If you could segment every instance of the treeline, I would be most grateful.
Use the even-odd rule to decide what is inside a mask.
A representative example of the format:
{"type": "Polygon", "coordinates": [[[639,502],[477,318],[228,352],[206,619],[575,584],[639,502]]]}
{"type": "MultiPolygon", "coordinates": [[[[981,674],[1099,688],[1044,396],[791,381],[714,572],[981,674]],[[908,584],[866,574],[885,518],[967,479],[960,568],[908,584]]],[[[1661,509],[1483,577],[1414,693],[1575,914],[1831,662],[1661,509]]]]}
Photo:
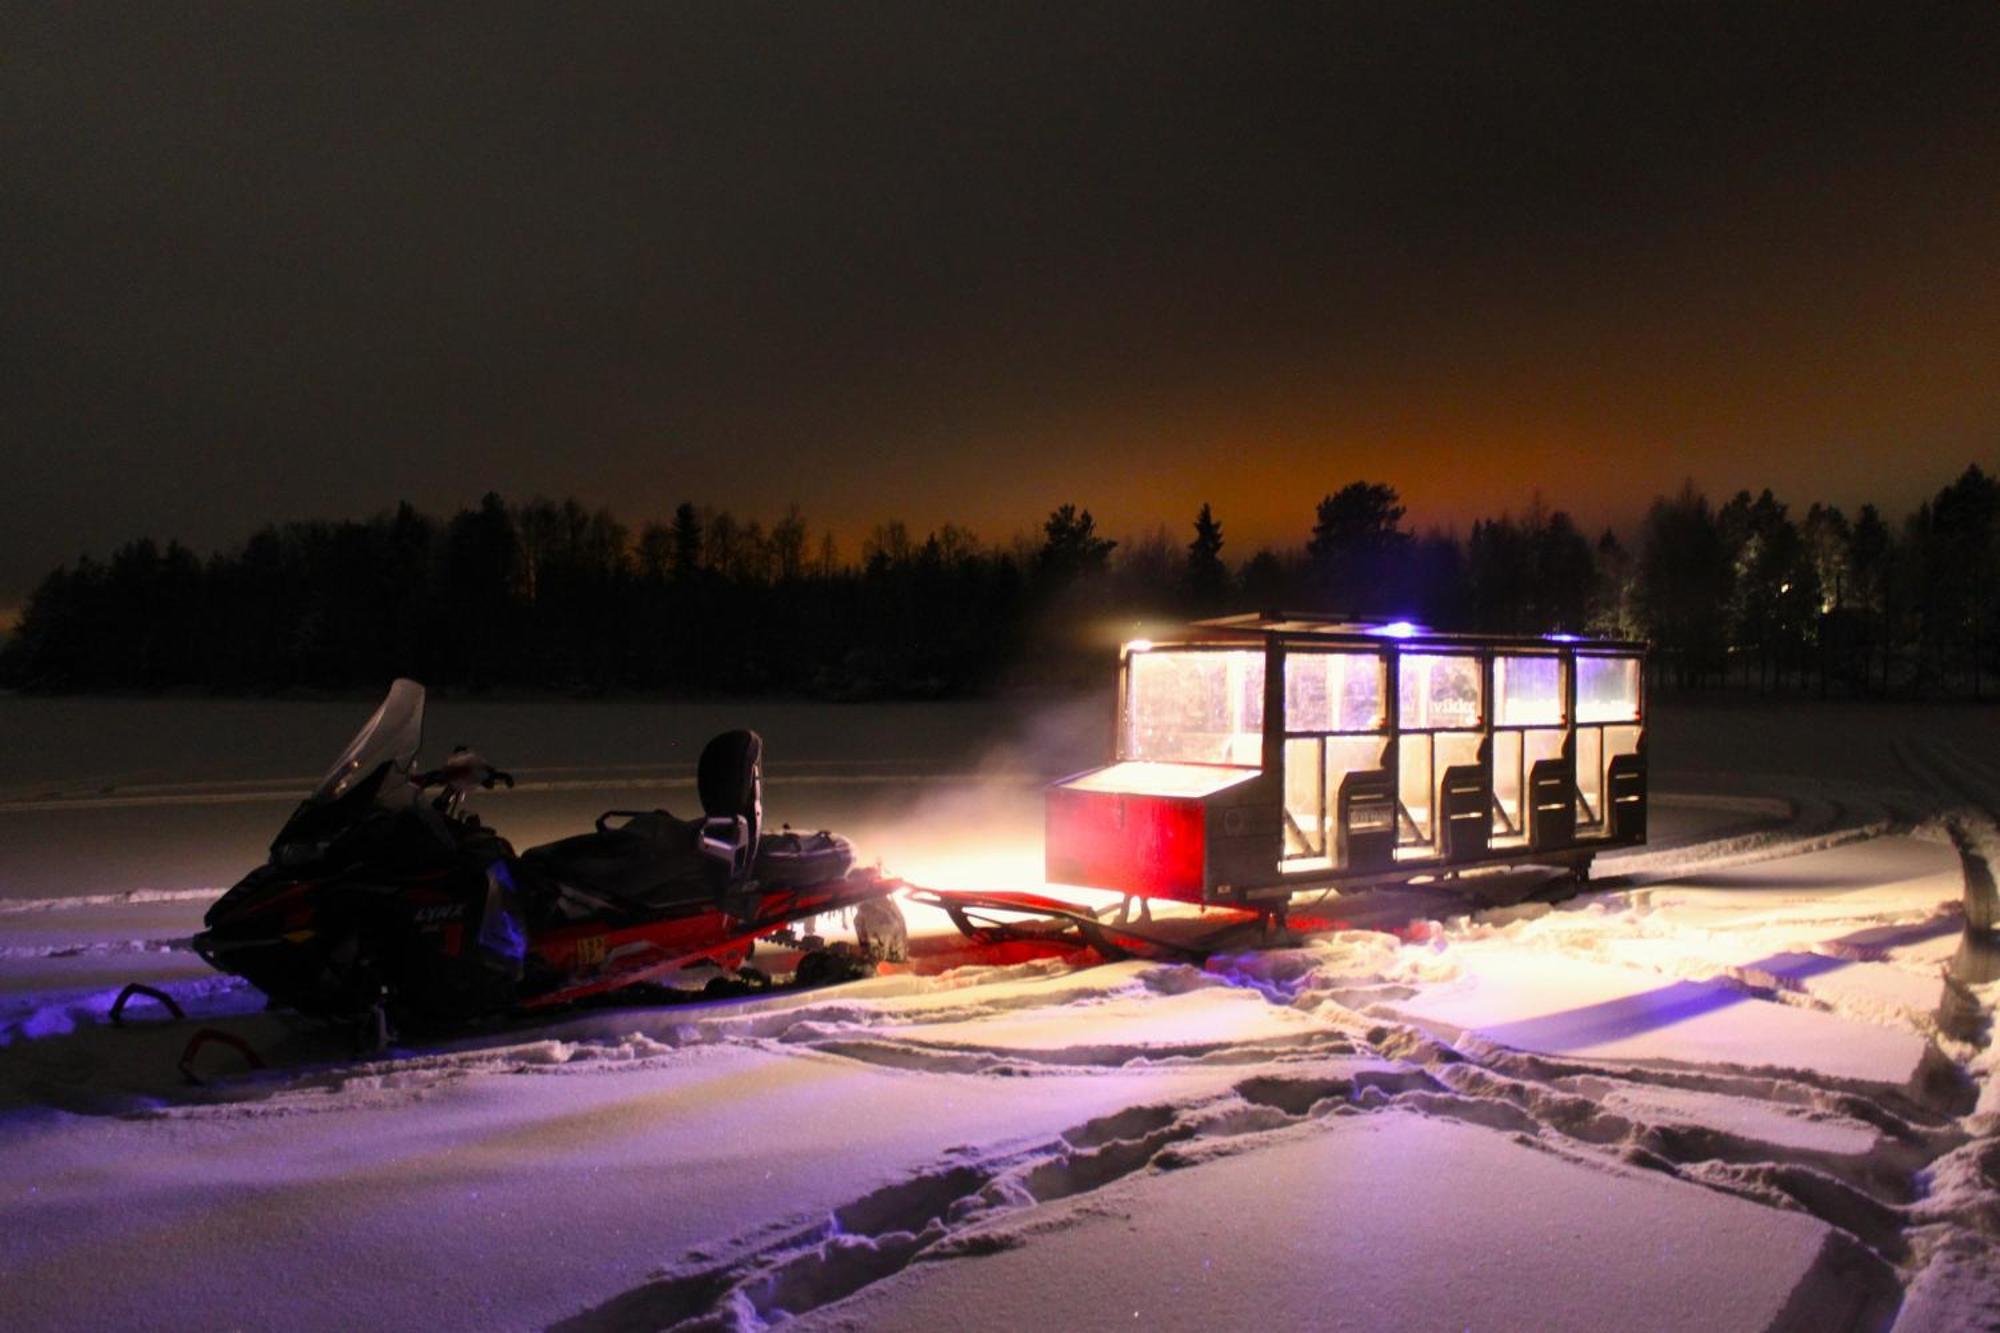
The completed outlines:
{"type": "Polygon", "coordinates": [[[1651,504],[1631,547],[1542,506],[1474,523],[1467,535],[1412,531],[1393,487],[1357,481],[1319,501],[1304,547],[1231,558],[1222,523],[1206,504],[1179,535],[1163,527],[1121,544],[1101,535],[1089,510],[1064,504],[1032,535],[994,546],[951,524],[919,537],[896,521],[878,526],[851,560],[794,505],[769,525],[689,503],[634,532],[607,510],[545,500],[510,506],[494,495],[443,520],[404,506],[365,521],[275,524],[204,560],[180,544],[143,539],[47,575],[0,658],[0,684],[45,692],[196,688],[231,692],[373,689],[399,673],[445,688],[801,694],[822,697],[935,697],[1100,678],[1110,643],[1137,621],[1282,607],[1415,620],[1446,630],[1589,633],[1652,641],[1659,682],[1861,694],[1982,694],[2000,665],[2000,483],[1972,466],[1894,530],[1872,504],[1849,516],[1819,503],[1796,515],[1768,490],[1714,505],[1691,485],[1651,504]]]}

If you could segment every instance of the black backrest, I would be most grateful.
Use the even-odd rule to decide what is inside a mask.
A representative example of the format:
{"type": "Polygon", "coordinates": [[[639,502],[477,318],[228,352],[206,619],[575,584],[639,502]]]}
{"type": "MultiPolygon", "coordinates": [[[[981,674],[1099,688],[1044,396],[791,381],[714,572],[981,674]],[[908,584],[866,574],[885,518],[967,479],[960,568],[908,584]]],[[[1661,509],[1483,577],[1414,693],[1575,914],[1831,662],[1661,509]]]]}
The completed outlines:
{"type": "Polygon", "coordinates": [[[1337,866],[1342,869],[1373,869],[1393,866],[1396,835],[1396,793],[1393,779],[1386,770],[1352,770],[1343,777],[1337,792],[1335,829],[1337,866]]]}
{"type": "Polygon", "coordinates": [[[1439,814],[1439,840],[1447,860],[1475,859],[1486,855],[1490,845],[1492,795],[1485,764],[1447,766],[1440,783],[1439,814]]]}
{"type": "Polygon", "coordinates": [[[1644,843],[1647,839],[1647,775],[1645,754],[1629,753],[1614,757],[1608,767],[1605,798],[1608,808],[1607,824],[1613,841],[1624,843],[1644,843]]]}
{"type": "Polygon", "coordinates": [[[748,729],[719,734],[705,746],[698,763],[698,791],[704,814],[712,818],[744,817],[748,825],[750,844],[754,848],[761,826],[761,758],[763,745],[760,735],[748,729]]]}
{"type": "Polygon", "coordinates": [[[1540,851],[1570,847],[1575,843],[1576,815],[1576,790],[1574,758],[1566,747],[1563,756],[1540,759],[1528,770],[1530,850],[1540,851]]]}

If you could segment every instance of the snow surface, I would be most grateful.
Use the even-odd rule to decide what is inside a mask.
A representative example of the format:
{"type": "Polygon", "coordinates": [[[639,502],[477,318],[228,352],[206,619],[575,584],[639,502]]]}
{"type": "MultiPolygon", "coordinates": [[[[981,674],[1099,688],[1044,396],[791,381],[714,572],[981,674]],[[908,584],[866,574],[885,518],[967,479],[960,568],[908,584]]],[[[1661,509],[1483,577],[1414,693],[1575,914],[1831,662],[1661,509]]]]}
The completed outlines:
{"type": "Polygon", "coordinates": [[[1691,1191],[1657,1175],[1632,1169],[1585,1167],[1490,1131],[1397,1108],[1370,1115],[1339,1114],[1241,1139],[1196,1139],[1147,1171],[1085,1196],[957,1234],[948,1252],[810,1320],[808,1325],[876,1330],[950,1327],[969,1309],[996,1327],[1022,1327],[1046,1317],[1049,1291],[1076,1294],[1073,1328],[1303,1326],[1336,1329],[1512,1327],[1589,1330],[1607,1327],[1698,1330],[1798,1325],[1852,1327],[1893,1304],[1894,1282],[1852,1243],[1809,1218],[1691,1191]],[[1620,1261],[1578,1263],[1584,1251],[1620,1261]],[[1703,1274],[1699,1292],[1686,1286],[1691,1272],[1703,1274]],[[1438,1263],[1446,1237],[1453,1258],[1438,1263]]]}
{"type": "MultiPolygon", "coordinates": [[[[365,1063],[201,964],[184,945],[219,888],[260,858],[275,826],[365,706],[0,699],[0,1327],[759,1327],[793,1318],[830,1327],[1475,1326],[1558,1328],[2000,1328],[2000,1092],[1991,1018],[2000,983],[1963,928],[2000,850],[2000,725],[1984,711],[1837,706],[1662,708],[1653,722],[1654,842],[1601,860],[1589,893],[1552,903],[1535,877],[1485,877],[1299,902],[1295,937],[1189,964],[1043,959],[727,1002],[609,1008],[488,1028],[365,1063]],[[211,1046],[186,1085],[175,1061],[201,1026],[242,1035],[270,1068],[211,1046]],[[113,1028],[110,1000],[128,979],[161,986],[188,1016],[141,1001],[113,1028]]],[[[433,702],[433,741],[472,740],[523,780],[482,807],[520,845],[573,831],[606,806],[692,802],[691,759],[709,732],[749,721],[770,741],[772,818],[848,831],[891,870],[935,887],[1039,888],[1040,782],[1099,759],[1101,702],[1018,712],[991,705],[833,708],[433,702]]],[[[948,929],[940,916],[909,907],[917,934],[948,929]]]]}
{"type": "Polygon", "coordinates": [[[1388,1008],[1423,1025],[1442,1029],[1454,1040],[1471,1037],[1492,1045],[1533,1052],[1627,1062],[1673,1062],[1812,1073],[1831,1079],[1901,1087],[1913,1080],[1928,1043],[1915,1032],[1853,1024],[1828,1011],[1759,1002],[1753,992],[1727,983],[1669,979],[1658,972],[1500,947],[1469,946],[1458,982],[1433,987],[1388,1008]]]}

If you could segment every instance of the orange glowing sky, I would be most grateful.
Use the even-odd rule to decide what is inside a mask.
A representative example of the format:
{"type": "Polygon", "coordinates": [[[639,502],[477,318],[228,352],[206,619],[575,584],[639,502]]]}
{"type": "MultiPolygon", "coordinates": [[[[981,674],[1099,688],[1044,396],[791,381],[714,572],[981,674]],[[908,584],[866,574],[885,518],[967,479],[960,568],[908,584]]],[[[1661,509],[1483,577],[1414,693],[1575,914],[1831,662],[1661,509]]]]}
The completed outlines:
{"type": "Polygon", "coordinates": [[[951,519],[1002,542],[1071,500],[1116,536],[1167,523],[1178,541],[1203,500],[1223,518],[1231,556],[1303,541],[1318,496],[1362,476],[1395,484],[1420,528],[1544,503],[1621,529],[1686,476],[1716,495],[1769,485],[1792,503],[1877,501],[1894,520],[1968,464],[2000,462],[2000,7],[1734,6],[1236,6],[1165,2],[944,14],[925,4],[859,9],[595,7],[587,21],[559,8],[220,9],[199,24],[169,11],[15,13],[5,31],[0,334],[0,608],[16,603],[48,567],[143,533],[213,548],[276,518],[359,516],[404,498],[443,511],[483,493],[575,495],[637,523],[689,498],[769,520],[795,499],[852,554],[872,523],[899,516],[920,532],[951,519]]]}

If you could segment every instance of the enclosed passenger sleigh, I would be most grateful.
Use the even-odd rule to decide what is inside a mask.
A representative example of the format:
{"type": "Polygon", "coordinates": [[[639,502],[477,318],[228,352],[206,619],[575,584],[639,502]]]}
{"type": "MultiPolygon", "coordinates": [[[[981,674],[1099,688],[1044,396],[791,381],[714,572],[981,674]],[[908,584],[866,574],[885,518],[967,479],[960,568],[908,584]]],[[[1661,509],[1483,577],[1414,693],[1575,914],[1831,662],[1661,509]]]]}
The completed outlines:
{"type": "Polygon", "coordinates": [[[1046,870],[1051,882],[1203,904],[1274,908],[1301,889],[1405,879],[1515,863],[1565,867],[1582,878],[1597,851],[1646,841],[1646,766],[1643,644],[1573,637],[1438,634],[1407,623],[1367,624],[1270,613],[1197,622],[1171,641],[1130,643],[1121,651],[1115,763],[1056,783],[1046,796],[1046,870]]]}

